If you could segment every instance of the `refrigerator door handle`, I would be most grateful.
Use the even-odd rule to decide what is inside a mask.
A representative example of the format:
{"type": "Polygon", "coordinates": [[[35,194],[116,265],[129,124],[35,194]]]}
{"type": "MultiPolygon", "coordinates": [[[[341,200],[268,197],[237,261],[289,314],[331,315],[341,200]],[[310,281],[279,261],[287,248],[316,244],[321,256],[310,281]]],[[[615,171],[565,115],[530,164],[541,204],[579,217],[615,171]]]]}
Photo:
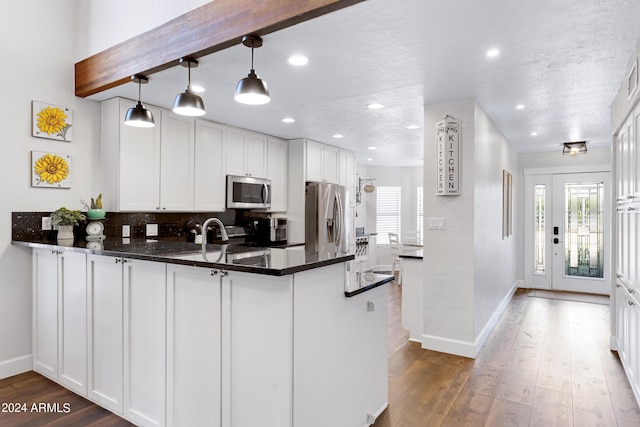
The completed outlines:
{"type": "Polygon", "coordinates": [[[342,201],[339,193],[336,193],[336,201],[337,211],[335,216],[337,224],[337,228],[336,232],[337,236],[336,241],[336,250],[339,251],[342,245],[342,242],[344,223],[342,204],[342,201]]]}

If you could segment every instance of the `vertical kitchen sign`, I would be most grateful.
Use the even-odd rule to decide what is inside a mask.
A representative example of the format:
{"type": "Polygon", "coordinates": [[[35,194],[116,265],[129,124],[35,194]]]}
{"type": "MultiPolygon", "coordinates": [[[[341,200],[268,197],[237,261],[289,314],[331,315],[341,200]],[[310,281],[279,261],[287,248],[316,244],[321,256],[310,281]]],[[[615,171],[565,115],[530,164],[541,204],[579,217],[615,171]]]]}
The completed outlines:
{"type": "Polygon", "coordinates": [[[437,135],[437,186],[436,195],[460,195],[460,155],[459,151],[460,141],[460,121],[459,121],[447,115],[443,121],[436,123],[437,135]]]}

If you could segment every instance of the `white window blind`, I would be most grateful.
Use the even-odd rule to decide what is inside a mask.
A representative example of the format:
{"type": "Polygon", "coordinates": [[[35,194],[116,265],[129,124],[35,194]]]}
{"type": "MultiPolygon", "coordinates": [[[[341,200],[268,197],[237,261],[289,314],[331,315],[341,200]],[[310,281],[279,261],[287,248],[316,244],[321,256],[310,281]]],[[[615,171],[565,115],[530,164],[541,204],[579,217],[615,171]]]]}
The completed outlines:
{"type": "Polygon", "coordinates": [[[418,187],[417,190],[417,228],[418,236],[423,236],[423,187],[418,187]]]}
{"type": "Polygon", "coordinates": [[[377,195],[376,214],[377,243],[384,245],[389,243],[388,233],[395,233],[400,235],[401,203],[401,187],[377,187],[376,191],[377,195]]]}

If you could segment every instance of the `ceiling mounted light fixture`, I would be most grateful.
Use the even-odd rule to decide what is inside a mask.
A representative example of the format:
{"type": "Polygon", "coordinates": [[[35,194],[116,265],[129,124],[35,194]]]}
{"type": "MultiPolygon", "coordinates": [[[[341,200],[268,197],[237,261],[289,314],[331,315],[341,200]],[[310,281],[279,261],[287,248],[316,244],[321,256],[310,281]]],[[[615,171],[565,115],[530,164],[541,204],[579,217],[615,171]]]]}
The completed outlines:
{"type": "Polygon", "coordinates": [[[136,106],[129,109],[126,114],[124,123],[129,126],[138,127],[154,127],[155,125],[154,119],[152,113],[144,107],[141,101],[141,85],[148,83],[148,78],[141,75],[131,75],[131,81],[137,83],[139,87],[138,100],[136,106]]]}
{"type": "Polygon", "coordinates": [[[251,67],[250,72],[247,77],[240,80],[237,85],[236,89],[235,100],[240,103],[252,105],[260,105],[270,102],[270,94],[266,82],[259,78],[254,69],[254,48],[258,48],[262,46],[263,42],[259,36],[255,35],[245,35],[242,39],[243,45],[251,48],[251,67]]]}
{"type": "Polygon", "coordinates": [[[202,98],[199,96],[192,90],[190,82],[190,71],[192,67],[194,68],[198,66],[198,61],[191,58],[180,58],[180,64],[188,68],[188,84],[184,93],[179,93],[174,100],[173,112],[180,115],[189,116],[202,116],[206,112],[202,98]]]}
{"type": "Polygon", "coordinates": [[[563,148],[562,155],[568,155],[587,154],[587,148],[586,141],[577,141],[575,142],[567,142],[563,143],[563,148]]]}

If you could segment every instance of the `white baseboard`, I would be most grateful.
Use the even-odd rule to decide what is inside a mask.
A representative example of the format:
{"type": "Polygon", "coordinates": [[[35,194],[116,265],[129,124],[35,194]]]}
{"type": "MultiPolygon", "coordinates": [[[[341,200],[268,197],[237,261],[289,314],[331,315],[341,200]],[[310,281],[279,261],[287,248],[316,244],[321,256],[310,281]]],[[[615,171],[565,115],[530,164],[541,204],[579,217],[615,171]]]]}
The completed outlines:
{"type": "Polygon", "coordinates": [[[508,305],[519,286],[525,283],[521,280],[517,280],[507,294],[495,309],[492,315],[474,342],[463,341],[430,335],[422,335],[422,348],[448,353],[471,358],[475,358],[497,323],[500,317],[508,305]]]}
{"type": "Polygon", "coordinates": [[[618,341],[617,337],[613,336],[610,336],[610,350],[614,351],[618,351],[619,349],[618,341]]]}
{"type": "Polygon", "coordinates": [[[25,355],[16,358],[0,362],[0,379],[3,379],[19,374],[33,370],[33,359],[32,355],[25,355]]]}
{"type": "Polygon", "coordinates": [[[379,416],[383,413],[388,406],[388,402],[384,402],[386,403],[374,414],[367,414],[368,417],[367,424],[365,424],[365,427],[368,427],[375,423],[375,422],[379,416]]]}

